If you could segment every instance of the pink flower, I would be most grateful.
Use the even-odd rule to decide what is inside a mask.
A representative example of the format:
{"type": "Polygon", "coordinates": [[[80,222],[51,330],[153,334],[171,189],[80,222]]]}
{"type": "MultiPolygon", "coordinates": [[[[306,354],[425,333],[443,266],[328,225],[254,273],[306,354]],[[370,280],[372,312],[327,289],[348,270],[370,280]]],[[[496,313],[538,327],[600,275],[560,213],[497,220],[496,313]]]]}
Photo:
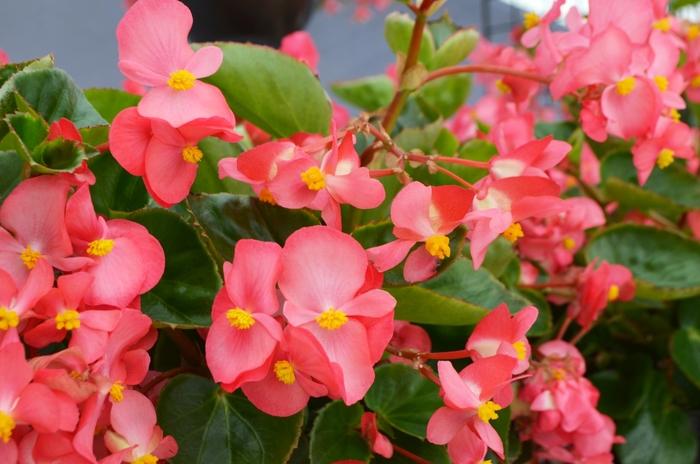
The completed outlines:
{"type": "Polygon", "coordinates": [[[219,382],[226,391],[234,391],[245,382],[262,380],[268,373],[274,352],[278,342],[282,337],[282,330],[279,323],[273,317],[279,310],[279,304],[275,288],[280,271],[280,246],[274,243],[251,240],[241,240],[236,243],[233,263],[224,263],[225,285],[215,299],[212,309],[212,324],[206,339],[206,360],[215,381],[219,382]]]}
{"type": "Polygon", "coordinates": [[[403,188],[395,197],[391,206],[391,218],[394,225],[393,233],[397,237],[395,241],[367,250],[371,260],[379,271],[383,272],[396,266],[408,255],[403,271],[404,279],[409,282],[423,281],[433,276],[440,261],[451,255],[448,235],[460,224],[468,210],[473,196],[472,192],[456,186],[426,186],[418,182],[412,182],[403,188]],[[409,252],[418,242],[425,245],[409,252]]]}
{"type": "Polygon", "coordinates": [[[65,223],[65,209],[67,196],[70,185],[64,180],[55,176],[41,176],[28,179],[19,184],[5,200],[0,209],[0,267],[11,275],[17,285],[21,285],[39,261],[45,261],[50,265],[65,271],[72,270],[84,264],[85,260],[69,258],[73,251],[65,223]]]}
{"type": "Polygon", "coordinates": [[[290,56],[307,65],[314,74],[318,74],[318,70],[319,54],[312,37],[307,31],[295,31],[283,37],[280,47],[280,51],[290,56]]]}
{"type": "Polygon", "coordinates": [[[64,117],[52,123],[49,127],[47,138],[48,141],[59,139],[70,140],[78,143],[82,143],[82,137],[76,126],[68,119],[64,117]]]}
{"type": "Polygon", "coordinates": [[[552,136],[548,136],[542,139],[530,141],[510,152],[502,153],[490,160],[490,174],[497,179],[520,176],[531,176],[548,177],[545,171],[553,168],[561,162],[571,150],[571,145],[565,142],[554,140],[552,136]]]}
{"type": "Polygon", "coordinates": [[[589,328],[597,319],[610,302],[618,301],[630,301],[635,295],[635,285],[632,274],[629,269],[621,265],[610,264],[603,260],[596,269],[596,263],[589,264],[579,278],[577,298],[569,307],[569,315],[576,318],[577,322],[584,328],[589,328]]]}
{"type": "Polygon", "coordinates": [[[501,235],[513,243],[525,235],[519,221],[532,217],[546,217],[560,212],[565,209],[565,205],[559,197],[559,188],[553,181],[540,177],[523,176],[499,179],[492,182],[478,192],[473,201],[473,209],[465,216],[464,221],[469,228],[470,247],[474,268],[479,268],[483,261],[489,244],[501,235]]]}
{"type": "Polygon", "coordinates": [[[22,334],[25,342],[34,347],[41,348],[51,343],[61,342],[70,333],[69,347],[78,349],[87,363],[91,363],[103,356],[108,335],[116,326],[122,314],[119,310],[91,310],[84,307],[82,303],[83,298],[92,282],[92,278],[88,273],[79,272],[74,274],[64,275],[58,278],[57,288],[51,289],[36,305],[34,309],[37,316],[46,320],[22,334]]]}
{"type": "Polygon", "coordinates": [[[66,208],[66,219],[70,236],[77,255],[87,258],[88,264],[82,269],[93,277],[92,284],[84,297],[85,303],[91,305],[105,305],[125,307],[139,295],[148,291],[156,285],[164,271],[165,259],[163,250],[158,241],[142,225],[123,219],[106,220],[95,214],[88,187],[84,185],[69,199],[66,208]]]}
{"type": "Polygon", "coordinates": [[[17,287],[9,274],[0,269],[0,347],[19,341],[18,332],[22,328],[24,320],[32,316],[32,311],[38,300],[50,290],[53,284],[53,273],[51,267],[42,259],[36,264],[21,287],[17,287]]]}
{"type": "Polygon", "coordinates": [[[360,209],[370,209],[379,206],[385,198],[384,186],[376,179],[371,178],[368,169],[360,166],[360,159],[354,147],[354,136],[347,132],[338,146],[337,137],[333,136],[333,148],[324,154],[320,162],[311,156],[304,156],[284,164],[280,169],[270,187],[273,196],[282,207],[289,208],[309,207],[320,211],[326,224],[337,229],[341,228],[340,204],[347,204],[360,209]]]}
{"type": "Polygon", "coordinates": [[[695,155],[695,151],[691,129],[685,124],[662,116],[658,121],[654,130],[648,137],[638,140],[632,149],[634,164],[638,172],[640,185],[644,185],[653,171],[655,165],[662,169],[664,169],[674,162],[675,158],[692,159],[695,155]]]}
{"type": "Polygon", "coordinates": [[[215,46],[205,46],[194,52],[186,40],[192,25],[192,15],[185,5],[175,0],[140,0],[127,11],[117,27],[117,40],[119,48],[119,68],[128,79],[138,84],[150,87],[139,103],[138,110],[143,117],[163,119],[176,128],[192,120],[217,116],[233,123],[234,118],[220,90],[199,80],[216,72],[223,60],[223,52],[215,46]]]}
{"type": "Polygon", "coordinates": [[[466,449],[482,449],[479,440],[503,459],[503,446],[500,436],[489,422],[498,418],[497,411],[509,405],[497,403],[491,400],[502,388],[507,387],[517,360],[508,356],[497,355],[477,360],[458,373],[449,361],[438,361],[438,372],[442,387],[441,391],[445,405],[437,410],[430,419],[427,428],[427,440],[438,445],[448,444],[448,453],[455,462],[466,462],[459,458],[459,452],[466,449]],[[469,433],[461,433],[466,427],[469,433]]]}
{"type": "Polygon", "coordinates": [[[339,396],[349,405],[362,398],[374,380],[373,364],[379,360],[392,334],[393,309],[396,303],[395,299],[385,291],[376,289],[358,293],[364,284],[367,273],[368,261],[366,252],[353,238],[332,228],[321,226],[299,229],[289,237],[282,252],[282,270],[279,282],[279,287],[286,299],[283,310],[289,324],[310,332],[320,344],[333,367],[335,383],[340,391],[330,392],[330,396],[339,396]]]}
{"type": "Polygon", "coordinates": [[[311,333],[303,329],[287,326],[284,331],[283,337],[272,358],[268,372],[262,380],[247,382],[242,385],[242,390],[248,398],[257,408],[270,415],[284,417],[295,414],[303,409],[307,404],[310,397],[320,397],[327,394],[328,390],[324,384],[332,385],[337,390],[333,376],[333,369],[320,344],[311,333]]]}
{"type": "Polygon", "coordinates": [[[369,412],[365,412],[361,419],[361,432],[363,437],[368,441],[373,453],[374,453],[389,459],[393,456],[393,447],[388,438],[379,431],[375,413],[369,412]]]}
{"type": "Polygon", "coordinates": [[[7,54],[4,50],[0,49],[0,66],[3,65],[5,65],[9,63],[9,58],[7,54]]]}
{"type": "MultiPolygon", "coordinates": [[[[430,352],[431,348],[431,340],[429,334],[423,327],[404,321],[394,320],[394,330],[390,345],[401,350],[413,350],[419,353],[430,352]]],[[[390,362],[407,364],[412,365],[411,361],[402,357],[391,355],[389,358],[390,362]]]]}
{"type": "Polygon", "coordinates": [[[599,184],[601,179],[600,172],[600,162],[593,151],[590,147],[589,144],[584,142],[581,149],[580,162],[580,171],[582,180],[588,185],[595,186],[599,184]]]}
{"type": "Polygon", "coordinates": [[[523,308],[513,316],[509,313],[507,305],[504,303],[495,308],[482,319],[475,327],[467,342],[466,347],[473,359],[487,358],[497,355],[509,356],[517,361],[512,374],[518,374],[526,370],[529,366],[530,346],[526,336],[527,332],[536,321],[538,314],[538,309],[531,305],[523,308]]]}
{"type": "Polygon", "coordinates": [[[132,175],[143,176],[146,187],[157,202],[167,208],[183,200],[188,194],[197,174],[198,166],[204,155],[196,144],[205,137],[214,136],[229,142],[238,142],[242,137],[233,131],[233,122],[218,116],[191,120],[176,129],[162,119],[150,119],[140,116],[136,108],[127,108],[117,115],[110,129],[109,141],[111,152],[119,164],[132,175]]]}
{"type": "Polygon", "coordinates": [[[162,429],[156,425],[156,415],[153,405],[150,400],[140,393],[133,390],[126,390],[123,395],[123,400],[114,404],[111,409],[110,416],[111,429],[105,433],[105,445],[113,453],[122,453],[122,459],[128,462],[154,463],[161,459],[166,460],[172,457],[177,453],[178,447],[173,437],[169,436],[164,437],[162,429]]]}

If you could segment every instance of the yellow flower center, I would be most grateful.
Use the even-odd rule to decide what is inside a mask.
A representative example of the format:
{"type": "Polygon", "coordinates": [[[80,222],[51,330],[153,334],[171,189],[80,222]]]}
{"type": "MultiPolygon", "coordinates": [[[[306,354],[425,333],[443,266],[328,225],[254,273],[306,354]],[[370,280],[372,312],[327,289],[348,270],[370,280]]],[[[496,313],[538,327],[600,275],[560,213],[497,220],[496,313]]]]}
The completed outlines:
{"type": "Polygon", "coordinates": [[[693,24],[688,27],[687,32],[687,36],[688,40],[692,41],[700,35],[700,28],[697,24],[693,24]]]}
{"type": "Polygon", "coordinates": [[[700,87],[700,75],[697,75],[693,77],[691,81],[691,85],[693,88],[697,88],[700,87]]]}
{"type": "Polygon", "coordinates": [[[444,235],[434,235],[426,239],[425,247],[429,254],[437,258],[442,260],[451,255],[451,252],[449,244],[449,238],[444,235]]]}
{"type": "Polygon", "coordinates": [[[507,239],[509,242],[514,243],[520,238],[524,237],[524,233],[520,224],[516,222],[512,224],[502,233],[503,237],[507,239]]]}
{"type": "Polygon", "coordinates": [[[512,344],[512,345],[516,352],[517,359],[521,361],[525,360],[527,352],[525,344],[523,341],[517,341],[512,344]]]}
{"type": "Polygon", "coordinates": [[[0,330],[6,331],[12,328],[16,328],[19,323],[19,316],[15,311],[3,306],[0,306],[0,330]]]}
{"type": "Polygon", "coordinates": [[[653,28],[662,32],[669,32],[671,29],[672,25],[671,21],[669,17],[665,17],[658,20],[653,23],[653,28]]]}
{"type": "Polygon", "coordinates": [[[120,403],[124,398],[124,393],[125,387],[122,382],[116,381],[118,382],[113,383],[109,391],[110,398],[115,402],[120,403]]]}
{"type": "Polygon", "coordinates": [[[636,86],[636,80],[633,76],[629,76],[617,82],[616,89],[618,94],[624,96],[628,95],[633,92],[636,86]]]}
{"type": "Polygon", "coordinates": [[[611,285],[608,291],[608,301],[614,301],[618,299],[619,297],[620,290],[618,285],[614,284],[612,285],[611,285]]]}
{"type": "Polygon", "coordinates": [[[478,462],[477,464],[492,464],[492,460],[488,459],[487,460],[483,460],[478,462]]]}
{"type": "Polygon", "coordinates": [[[656,163],[660,169],[664,169],[669,166],[674,162],[674,158],[675,152],[671,149],[665,148],[659,151],[656,163]]]}
{"type": "Polygon", "coordinates": [[[258,196],[261,201],[272,205],[276,205],[276,201],[273,195],[269,189],[265,188],[263,188],[260,192],[258,196]]]}
{"type": "Polygon", "coordinates": [[[669,83],[667,78],[666,77],[662,75],[658,75],[653,78],[654,81],[661,92],[665,92],[668,88],[669,83]]]}
{"type": "Polygon", "coordinates": [[[293,366],[289,361],[281,360],[274,363],[273,370],[275,375],[278,381],[286,385],[290,385],[295,383],[295,374],[293,366]]]}
{"type": "Polygon", "coordinates": [[[114,246],[114,241],[111,239],[98,239],[89,243],[87,250],[87,252],[89,255],[101,257],[108,255],[112,250],[114,246]]]}
{"type": "Polygon", "coordinates": [[[14,419],[8,414],[4,412],[0,411],[0,438],[4,443],[8,443],[11,439],[12,433],[16,425],[14,419]]]}
{"type": "Polygon", "coordinates": [[[348,317],[342,310],[338,310],[331,307],[316,317],[315,319],[318,325],[322,328],[329,330],[336,330],[340,328],[345,325],[348,321],[348,317]]]}
{"type": "Polygon", "coordinates": [[[194,75],[189,71],[183,69],[174,71],[170,74],[167,82],[168,86],[177,91],[182,91],[191,89],[195,85],[196,79],[194,75]]]}
{"type": "Polygon", "coordinates": [[[566,250],[572,251],[576,247],[576,243],[574,239],[568,236],[563,239],[563,245],[566,250]]]}
{"type": "Polygon", "coordinates": [[[142,456],[131,462],[133,463],[131,464],[157,464],[158,460],[159,459],[155,456],[151,454],[147,454],[142,456]]]}
{"type": "Polygon", "coordinates": [[[67,309],[62,311],[55,316],[56,328],[59,330],[64,330],[69,331],[80,328],[81,323],[80,320],[80,314],[78,311],[71,309],[67,309]]]}
{"type": "Polygon", "coordinates": [[[39,251],[32,249],[29,245],[20,253],[20,258],[26,267],[31,270],[35,267],[37,263],[42,257],[41,253],[39,251]]]}
{"type": "Polygon", "coordinates": [[[526,12],[523,16],[523,27],[528,30],[536,26],[540,23],[541,18],[537,13],[533,12],[526,12]]]}
{"type": "Polygon", "coordinates": [[[325,186],[325,177],[323,172],[319,168],[314,166],[310,168],[305,171],[300,175],[301,179],[307,186],[309,190],[316,191],[323,189],[325,186]]]}
{"type": "Polygon", "coordinates": [[[182,157],[184,161],[188,163],[195,164],[199,163],[203,157],[203,152],[196,146],[186,146],[182,151],[182,157]]]}
{"type": "Polygon", "coordinates": [[[237,308],[229,309],[226,313],[226,317],[232,327],[241,330],[247,330],[251,328],[256,322],[252,316],[249,311],[236,307],[237,308]]]}
{"type": "Polygon", "coordinates": [[[492,401],[487,401],[479,406],[477,412],[478,416],[484,423],[488,423],[490,420],[494,420],[498,418],[498,414],[496,412],[502,409],[502,407],[496,403],[492,401]]]}
{"type": "Polygon", "coordinates": [[[560,381],[566,379],[567,376],[566,371],[560,368],[556,368],[552,370],[552,375],[555,380],[560,381]]]}
{"type": "Polygon", "coordinates": [[[667,116],[676,122],[679,122],[681,119],[681,115],[679,111],[678,111],[674,108],[668,108],[667,111],[667,116]]]}
{"type": "Polygon", "coordinates": [[[503,94],[507,94],[511,92],[512,90],[510,86],[502,81],[503,80],[499,79],[495,83],[496,88],[503,94]]]}

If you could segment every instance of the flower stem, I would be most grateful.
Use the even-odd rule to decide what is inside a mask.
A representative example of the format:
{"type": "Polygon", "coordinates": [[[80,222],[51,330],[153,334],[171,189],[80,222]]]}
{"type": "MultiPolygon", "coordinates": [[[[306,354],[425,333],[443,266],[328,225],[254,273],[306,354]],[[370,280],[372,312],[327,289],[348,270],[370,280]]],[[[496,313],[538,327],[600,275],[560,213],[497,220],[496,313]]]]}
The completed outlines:
{"type": "Polygon", "coordinates": [[[509,76],[526,79],[544,84],[550,84],[551,78],[534,73],[501,66],[489,65],[459,65],[439,69],[432,72],[427,75],[422,84],[450,75],[469,73],[480,73],[504,75],[509,76]]]}
{"type": "Polygon", "coordinates": [[[468,358],[470,356],[469,351],[465,349],[465,350],[450,351],[442,352],[437,352],[421,353],[420,356],[422,359],[431,360],[452,360],[468,358]]]}
{"type": "Polygon", "coordinates": [[[430,461],[426,460],[415,454],[397,445],[392,443],[392,446],[395,452],[418,464],[430,464],[430,461]]]}

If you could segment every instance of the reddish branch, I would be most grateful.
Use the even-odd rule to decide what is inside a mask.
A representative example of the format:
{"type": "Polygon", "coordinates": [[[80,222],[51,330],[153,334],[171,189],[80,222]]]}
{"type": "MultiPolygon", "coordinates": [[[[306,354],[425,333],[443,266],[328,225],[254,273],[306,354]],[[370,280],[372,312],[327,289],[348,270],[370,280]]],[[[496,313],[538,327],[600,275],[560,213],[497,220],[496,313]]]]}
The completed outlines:
{"type": "Polygon", "coordinates": [[[482,73],[503,75],[526,79],[544,84],[549,84],[552,80],[548,77],[531,72],[519,70],[501,66],[489,65],[459,65],[439,69],[432,72],[423,80],[423,84],[450,75],[468,73],[482,73]]]}

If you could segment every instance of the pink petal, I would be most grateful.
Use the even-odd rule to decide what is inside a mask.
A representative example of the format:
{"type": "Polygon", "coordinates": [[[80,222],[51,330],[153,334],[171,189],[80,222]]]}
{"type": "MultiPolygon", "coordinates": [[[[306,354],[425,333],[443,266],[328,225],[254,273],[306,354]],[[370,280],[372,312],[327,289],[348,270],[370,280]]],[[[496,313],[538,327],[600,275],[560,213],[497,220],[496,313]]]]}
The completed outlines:
{"type": "Polygon", "coordinates": [[[130,445],[144,445],[148,443],[151,436],[156,425],[156,414],[153,405],[149,399],[142,394],[134,390],[125,390],[123,400],[112,404],[110,419],[112,428],[127,440],[130,445]]]}
{"type": "Polygon", "coordinates": [[[54,279],[53,270],[44,260],[40,260],[30,272],[28,277],[24,285],[19,290],[14,303],[14,309],[21,313],[32,309],[37,302],[52,288],[54,279]]]}
{"type": "Polygon", "coordinates": [[[309,157],[306,157],[297,159],[278,165],[279,170],[270,184],[270,189],[274,197],[280,205],[286,208],[300,208],[309,206],[314,200],[319,192],[311,190],[306,185],[301,179],[301,174],[311,167],[317,166],[317,163],[309,157]]]}
{"type": "Polygon", "coordinates": [[[18,402],[13,411],[13,415],[17,420],[30,425],[40,432],[45,433],[51,433],[58,430],[59,422],[59,411],[55,394],[49,388],[44,385],[36,383],[32,383],[23,390],[18,402]]]}
{"type": "Polygon", "coordinates": [[[385,193],[382,183],[376,179],[372,179],[367,168],[362,167],[355,169],[347,175],[330,175],[326,177],[326,184],[329,191],[334,198],[339,202],[343,204],[349,204],[360,209],[369,209],[377,207],[384,201],[385,193]]]}
{"type": "Polygon", "coordinates": [[[451,441],[461,429],[465,427],[465,423],[468,417],[468,413],[446,407],[440,407],[432,415],[427,426],[427,440],[432,443],[442,445],[451,441]]]}
{"type": "Polygon", "coordinates": [[[225,274],[226,288],[230,299],[237,305],[250,311],[261,312],[272,315],[279,311],[279,302],[277,296],[276,284],[281,270],[281,247],[275,243],[248,239],[238,240],[235,249],[233,264],[225,274]]]}
{"type": "Polygon", "coordinates": [[[92,282],[92,278],[88,273],[82,272],[76,272],[76,273],[60,276],[57,280],[57,286],[61,293],[66,307],[75,309],[80,307],[84,296],[92,282]]]}
{"type": "Polygon", "coordinates": [[[646,79],[637,77],[634,89],[627,95],[620,95],[615,86],[609,86],[603,93],[601,101],[602,110],[609,121],[609,127],[616,133],[625,138],[640,137],[652,130],[661,112],[661,105],[659,92],[655,85],[646,79]]]}
{"type": "MultiPolygon", "coordinates": [[[[342,221],[340,205],[334,198],[329,198],[325,205],[322,209],[321,213],[321,217],[327,226],[337,230],[342,230],[342,221]]],[[[310,205],[311,208],[314,205],[310,205]]]]}
{"type": "Polygon", "coordinates": [[[58,330],[56,327],[56,321],[52,318],[44,321],[40,324],[24,332],[23,337],[24,342],[33,347],[37,348],[41,348],[50,344],[59,342],[64,339],[67,333],[66,331],[58,330]]]}
{"type": "Polygon", "coordinates": [[[411,283],[424,281],[430,278],[436,274],[436,269],[439,262],[436,258],[429,254],[424,246],[421,246],[409,254],[404,265],[403,276],[406,281],[411,283]]]}
{"type": "Polygon", "coordinates": [[[247,383],[242,386],[242,390],[251,402],[259,409],[267,414],[278,417],[288,417],[302,410],[307,404],[309,399],[309,395],[302,387],[298,381],[299,374],[295,373],[296,378],[295,382],[289,385],[285,384],[278,380],[271,368],[266,377],[260,381],[247,383]]]}
{"type": "Polygon", "coordinates": [[[109,143],[110,151],[115,159],[126,171],[135,176],[142,176],[145,171],[145,152],[152,135],[150,120],[141,116],[135,107],[131,107],[121,111],[115,118],[111,126],[109,134],[109,143]]]}
{"type": "Polygon", "coordinates": [[[0,349],[0,363],[3,367],[0,371],[0,406],[4,408],[10,407],[19,396],[21,391],[27,386],[32,379],[33,373],[31,368],[25,359],[24,348],[20,343],[8,345],[0,349]]]}
{"type": "Polygon", "coordinates": [[[144,271],[144,278],[139,293],[144,293],[152,289],[160,280],[163,275],[165,266],[165,257],[163,249],[159,242],[155,237],[151,235],[145,227],[132,221],[116,219],[109,221],[108,225],[112,234],[116,236],[121,235],[128,238],[134,243],[138,245],[138,249],[141,256],[140,263],[144,271]]]}
{"type": "Polygon", "coordinates": [[[480,403],[479,399],[475,396],[471,389],[467,388],[464,382],[453,366],[451,362],[447,361],[439,361],[437,364],[439,377],[444,394],[444,399],[447,405],[456,409],[472,409],[477,407],[480,403]]]}
{"type": "Polygon", "coordinates": [[[475,418],[472,422],[477,433],[484,443],[502,459],[504,458],[504,453],[502,440],[494,428],[489,424],[480,420],[475,418]]]}
{"type": "Polygon", "coordinates": [[[156,139],[152,139],[147,148],[145,158],[145,173],[150,187],[160,200],[164,202],[166,207],[176,204],[186,198],[195,179],[199,164],[184,161],[182,153],[184,147],[168,145],[156,139]]]}
{"type": "Polygon", "coordinates": [[[416,242],[405,240],[395,240],[386,244],[368,249],[366,250],[369,259],[379,272],[384,272],[397,266],[406,256],[416,242]]]}
{"type": "Polygon", "coordinates": [[[341,308],[347,315],[352,316],[370,317],[375,318],[383,317],[391,313],[396,305],[396,299],[384,290],[374,289],[357,296],[350,301],[343,304],[341,308]]]}
{"type": "Polygon", "coordinates": [[[469,464],[481,462],[485,456],[487,451],[487,447],[480,437],[473,432],[469,427],[463,427],[448,444],[448,454],[455,464],[469,464]]]}
{"type": "Polygon", "coordinates": [[[419,182],[411,182],[400,191],[393,200],[391,207],[391,219],[395,226],[394,234],[401,239],[421,241],[435,233],[430,220],[430,208],[432,196],[432,192],[431,187],[426,186],[419,182]]]}
{"type": "Polygon", "coordinates": [[[108,339],[108,332],[94,329],[88,326],[83,320],[83,313],[81,316],[81,327],[72,331],[69,347],[79,350],[84,359],[88,363],[95,362],[103,356],[108,339]]]}
{"type": "Polygon", "coordinates": [[[184,68],[192,73],[196,78],[203,78],[214,74],[220,67],[223,61],[223,52],[218,46],[204,46],[196,51],[186,64],[184,68]]]}
{"type": "Polygon", "coordinates": [[[461,223],[471,206],[474,195],[473,193],[461,187],[455,186],[433,186],[431,194],[431,203],[430,218],[437,233],[442,234],[447,234],[453,231],[455,227],[461,223]]]}

